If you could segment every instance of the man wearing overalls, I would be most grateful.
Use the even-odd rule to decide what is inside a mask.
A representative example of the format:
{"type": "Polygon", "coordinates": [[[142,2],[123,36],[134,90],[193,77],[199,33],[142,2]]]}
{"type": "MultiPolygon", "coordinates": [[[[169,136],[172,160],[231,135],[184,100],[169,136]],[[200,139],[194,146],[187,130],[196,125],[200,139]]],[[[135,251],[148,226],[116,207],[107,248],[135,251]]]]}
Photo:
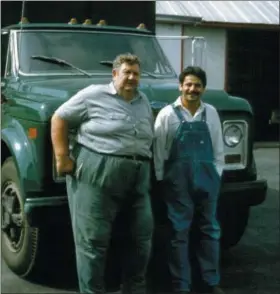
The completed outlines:
{"type": "Polygon", "coordinates": [[[206,286],[204,293],[211,293],[220,294],[224,293],[219,286],[220,279],[219,266],[219,249],[220,227],[216,217],[216,212],[224,161],[224,155],[221,123],[217,111],[213,106],[202,102],[200,98],[206,88],[206,73],[201,68],[189,66],[179,76],[179,89],[182,95],[172,104],[167,106],[160,111],[155,122],[154,160],[156,177],[159,185],[161,186],[162,196],[167,207],[167,213],[172,229],[172,236],[170,242],[170,249],[167,260],[172,280],[173,293],[190,293],[191,287],[191,271],[189,251],[189,238],[193,220],[196,214],[197,233],[199,240],[198,245],[194,248],[202,279],[206,286]]]}
{"type": "Polygon", "coordinates": [[[80,293],[89,293],[100,294],[105,293],[104,278],[104,271],[107,252],[112,234],[112,225],[124,207],[128,207],[130,219],[125,219],[130,226],[133,243],[129,251],[123,277],[122,293],[129,294],[145,294],[145,276],[150,254],[153,228],[153,220],[149,195],[150,185],[151,147],[153,140],[153,134],[154,122],[152,110],[147,97],[138,90],[140,75],[140,62],[137,56],[129,54],[118,55],[113,64],[113,81],[109,84],[91,85],[80,91],[57,109],[52,119],[52,127],[51,132],[56,162],[56,166],[58,174],[66,174],[67,189],[76,253],[77,268],[80,293]],[[78,133],[74,139],[75,146],[70,153],[68,141],[68,130],[71,127],[76,127],[78,133]]]}

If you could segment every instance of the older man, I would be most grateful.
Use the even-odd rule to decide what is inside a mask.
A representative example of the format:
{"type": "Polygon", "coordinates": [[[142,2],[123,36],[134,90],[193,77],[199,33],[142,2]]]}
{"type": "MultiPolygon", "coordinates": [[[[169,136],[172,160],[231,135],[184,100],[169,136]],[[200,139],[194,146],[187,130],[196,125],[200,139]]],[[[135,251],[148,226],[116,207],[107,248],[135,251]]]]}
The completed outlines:
{"type": "Polygon", "coordinates": [[[122,293],[145,293],[145,274],[150,252],[153,223],[149,195],[151,147],[153,136],[153,114],[147,97],[137,89],[140,77],[140,60],[135,56],[130,54],[118,55],[113,64],[113,79],[110,84],[102,85],[92,85],[80,91],[57,109],[52,119],[51,135],[57,164],[56,166],[58,174],[66,174],[67,188],[76,252],[77,267],[80,293],[104,293],[104,269],[106,254],[111,236],[112,224],[122,207],[129,205],[132,218],[130,222],[134,245],[124,276],[122,293]],[[71,127],[77,128],[77,133],[73,151],[69,152],[68,131],[71,127]]]}

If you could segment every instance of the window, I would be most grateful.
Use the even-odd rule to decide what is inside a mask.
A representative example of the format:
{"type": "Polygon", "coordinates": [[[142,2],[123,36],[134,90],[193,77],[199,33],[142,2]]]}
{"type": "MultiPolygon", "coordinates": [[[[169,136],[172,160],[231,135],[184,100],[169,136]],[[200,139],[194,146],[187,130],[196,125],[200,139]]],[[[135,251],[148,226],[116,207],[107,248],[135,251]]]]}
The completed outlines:
{"type": "Polygon", "coordinates": [[[156,40],[153,36],[149,36],[109,33],[95,33],[68,31],[49,31],[34,31],[18,34],[18,43],[20,48],[19,61],[20,70],[25,73],[60,73],[72,71],[73,69],[54,64],[32,59],[32,55],[41,55],[63,59],[82,69],[86,70],[92,73],[100,73],[111,74],[111,68],[100,64],[100,61],[113,61],[116,55],[128,52],[133,53],[139,56],[141,61],[141,68],[146,71],[160,75],[174,76],[174,72],[168,62],[156,40]]]}

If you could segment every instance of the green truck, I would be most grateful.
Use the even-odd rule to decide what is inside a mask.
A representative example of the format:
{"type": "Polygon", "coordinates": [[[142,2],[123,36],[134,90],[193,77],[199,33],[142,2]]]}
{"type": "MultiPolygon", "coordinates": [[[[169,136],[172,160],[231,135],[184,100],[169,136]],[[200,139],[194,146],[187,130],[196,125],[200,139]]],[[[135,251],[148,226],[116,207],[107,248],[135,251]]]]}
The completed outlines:
{"type": "MultiPolygon", "coordinates": [[[[2,256],[9,268],[21,277],[28,277],[33,274],[39,261],[38,257],[42,251],[40,239],[44,238],[48,242],[52,242],[52,235],[44,236],[44,228],[63,222],[69,226],[68,206],[64,178],[56,176],[50,134],[50,119],[55,110],[78,91],[91,84],[109,83],[111,76],[111,69],[106,62],[111,61],[118,53],[131,52],[137,54],[142,61],[142,75],[140,88],[149,98],[155,114],[165,105],[173,102],[178,95],[178,79],[156,38],[155,33],[146,29],[143,25],[130,27],[131,17],[124,27],[107,25],[105,21],[92,23],[92,18],[82,22],[70,17],[63,23],[32,23],[32,19],[22,18],[20,23],[2,27],[1,38],[1,152],[2,256]]],[[[250,104],[243,98],[229,96],[225,91],[208,89],[204,95],[203,99],[217,108],[222,122],[225,148],[225,168],[219,204],[218,214],[222,229],[221,244],[223,248],[228,248],[238,243],[244,232],[247,224],[251,207],[260,204],[266,199],[267,181],[258,179],[253,150],[254,116],[250,104]]]]}

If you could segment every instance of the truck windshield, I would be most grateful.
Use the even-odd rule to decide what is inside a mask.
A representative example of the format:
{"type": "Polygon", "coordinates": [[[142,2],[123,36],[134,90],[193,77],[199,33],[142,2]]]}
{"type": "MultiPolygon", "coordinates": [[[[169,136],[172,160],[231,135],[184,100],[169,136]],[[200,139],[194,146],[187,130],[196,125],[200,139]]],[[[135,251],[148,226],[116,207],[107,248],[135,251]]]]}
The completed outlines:
{"type": "Polygon", "coordinates": [[[158,76],[174,77],[175,73],[154,36],[130,34],[99,32],[63,31],[26,31],[17,33],[17,42],[19,61],[19,67],[20,71],[26,74],[74,74],[82,74],[70,67],[63,67],[58,64],[45,62],[39,59],[31,58],[39,55],[58,58],[62,59],[89,73],[93,74],[110,75],[112,69],[99,63],[104,60],[114,60],[117,54],[128,53],[136,54],[141,59],[142,76],[148,76],[147,72],[158,76]]]}

